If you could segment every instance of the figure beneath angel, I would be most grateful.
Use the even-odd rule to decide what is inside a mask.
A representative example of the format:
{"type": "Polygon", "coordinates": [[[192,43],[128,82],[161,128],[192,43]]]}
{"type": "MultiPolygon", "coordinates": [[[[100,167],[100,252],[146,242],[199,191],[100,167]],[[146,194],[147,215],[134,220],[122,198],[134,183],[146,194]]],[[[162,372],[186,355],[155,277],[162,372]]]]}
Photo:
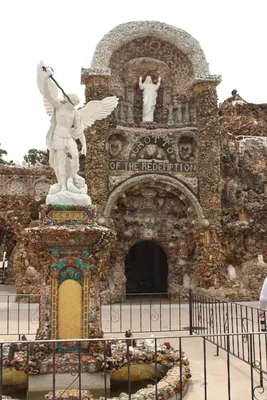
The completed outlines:
{"type": "Polygon", "coordinates": [[[91,101],[83,108],[79,110],[75,108],[80,102],[79,96],[72,94],[64,94],[63,99],[58,99],[58,91],[57,87],[51,79],[53,72],[49,69],[44,67],[42,62],[38,64],[37,73],[37,81],[39,90],[43,96],[44,104],[47,113],[51,118],[51,125],[46,137],[46,142],[50,155],[49,162],[56,173],[57,183],[51,186],[46,201],[49,204],[72,204],[87,205],[89,196],[86,195],[87,189],[84,178],[78,175],[79,167],[79,154],[76,140],[80,140],[82,147],[81,154],[86,155],[86,141],[84,133],[84,129],[92,125],[97,120],[105,119],[117,106],[118,100],[115,96],[108,97],[100,101],[98,100],[91,101]],[[83,204],[86,197],[87,204],[83,204]]]}

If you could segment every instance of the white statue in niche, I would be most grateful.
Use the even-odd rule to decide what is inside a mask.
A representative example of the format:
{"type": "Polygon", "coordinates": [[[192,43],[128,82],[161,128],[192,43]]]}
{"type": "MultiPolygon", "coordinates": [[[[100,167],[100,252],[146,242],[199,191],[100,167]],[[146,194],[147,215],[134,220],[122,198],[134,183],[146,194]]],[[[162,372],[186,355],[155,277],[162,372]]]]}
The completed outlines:
{"type": "Polygon", "coordinates": [[[84,133],[84,129],[92,125],[97,120],[101,120],[107,117],[116,107],[118,103],[116,96],[108,97],[100,101],[90,101],[86,106],[79,110],[75,108],[80,102],[79,96],[72,94],[67,95],[54,79],[52,69],[44,67],[44,63],[40,62],[37,67],[37,81],[38,87],[43,97],[44,106],[47,113],[51,118],[51,125],[46,137],[46,142],[50,155],[49,162],[56,173],[57,183],[51,186],[46,201],[47,204],[79,205],[86,206],[91,204],[91,200],[87,193],[87,186],[84,179],[78,175],[79,167],[79,154],[76,140],[80,140],[82,146],[81,153],[86,155],[86,142],[84,133]],[[58,86],[63,94],[63,99],[58,98],[58,86]]]}
{"type": "Polygon", "coordinates": [[[151,76],[147,76],[143,84],[142,80],[142,76],[140,76],[139,81],[139,87],[143,92],[143,108],[142,121],[145,122],[153,122],[154,120],[154,113],[156,105],[156,101],[158,93],[157,94],[161,81],[161,77],[158,78],[158,80],[157,84],[153,84],[151,76]]]}
{"type": "Polygon", "coordinates": [[[260,265],[264,265],[265,263],[264,262],[263,255],[259,254],[257,258],[257,264],[260,265]]]}
{"type": "Polygon", "coordinates": [[[185,273],[183,277],[183,285],[185,289],[189,289],[190,288],[190,284],[191,280],[189,275],[186,273],[185,273]]]}
{"type": "Polygon", "coordinates": [[[230,264],[229,264],[227,268],[228,276],[230,280],[235,279],[237,275],[236,274],[236,270],[234,266],[230,264]]]}

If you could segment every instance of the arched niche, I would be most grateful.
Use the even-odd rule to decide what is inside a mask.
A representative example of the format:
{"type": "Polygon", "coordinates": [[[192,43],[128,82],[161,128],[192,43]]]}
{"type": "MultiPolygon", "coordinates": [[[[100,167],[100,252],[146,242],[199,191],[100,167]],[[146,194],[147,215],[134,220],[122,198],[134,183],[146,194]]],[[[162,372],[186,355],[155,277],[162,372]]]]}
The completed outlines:
{"type": "Polygon", "coordinates": [[[58,339],[73,339],[82,337],[82,287],[80,283],[72,279],[69,279],[62,282],[58,290],[59,293],[58,298],[58,339]]]}

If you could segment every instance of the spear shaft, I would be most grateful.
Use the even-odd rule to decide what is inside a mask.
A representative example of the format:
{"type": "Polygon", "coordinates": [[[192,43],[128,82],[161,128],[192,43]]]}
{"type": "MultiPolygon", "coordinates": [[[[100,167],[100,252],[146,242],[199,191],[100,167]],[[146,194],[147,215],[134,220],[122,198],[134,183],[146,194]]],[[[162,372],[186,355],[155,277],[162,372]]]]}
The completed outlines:
{"type": "MultiPolygon", "coordinates": [[[[61,91],[65,98],[66,97],[70,103],[74,106],[74,105],[67,94],[65,92],[63,89],[54,78],[52,74],[49,77],[56,85],[61,91]]],[[[46,72],[47,72],[47,67],[43,66],[42,65],[42,70],[46,72]]],[[[52,67],[51,69],[53,70],[52,67]]]]}

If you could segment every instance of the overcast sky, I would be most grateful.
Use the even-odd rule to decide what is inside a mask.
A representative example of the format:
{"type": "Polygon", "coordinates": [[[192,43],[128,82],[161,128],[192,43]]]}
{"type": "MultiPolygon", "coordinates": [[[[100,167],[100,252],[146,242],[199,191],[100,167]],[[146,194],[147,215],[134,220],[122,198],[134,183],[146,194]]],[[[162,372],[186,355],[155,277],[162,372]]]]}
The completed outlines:
{"type": "Polygon", "coordinates": [[[86,0],[8,0],[0,2],[0,21],[1,55],[0,71],[1,87],[1,125],[0,138],[1,148],[8,151],[7,160],[21,161],[29,148],[45,149],[45,136],[49,126],[49,118],[43,109],[42,100],[36,85],[36,66],[40,59],[55,69],[55,77],[67,92],[76,92],[84,100],[84,87],[80,85],[80,67],[89,68],[95,47],[100,39],[114,27],[125,22],[141,20],[157,20],[183,29],[197,39],[204,50],[212,74],[221,74],[223,79],[218,88],[219,102],[229,97],[232,89],[236,89],[245,100],[256,103],[267,102],[267,48],[266,44],[267,34],[267,0],[165,0],[161,2],[154,0],[102,0],[98,1],[86,0]]]}

